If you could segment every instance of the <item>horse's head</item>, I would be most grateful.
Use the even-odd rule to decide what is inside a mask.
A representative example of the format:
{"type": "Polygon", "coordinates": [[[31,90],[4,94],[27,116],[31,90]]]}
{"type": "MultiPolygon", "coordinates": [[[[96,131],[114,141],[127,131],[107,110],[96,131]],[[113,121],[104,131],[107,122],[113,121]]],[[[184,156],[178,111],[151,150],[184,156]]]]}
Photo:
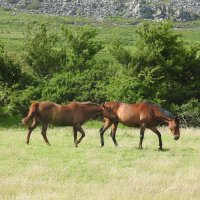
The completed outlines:
{"type": "Polygon", "coordinates": [[[175,117],[174,119],[168,122],[168,126],[171,131],[173,135],[175,140],[178,140],[180,136],[179,125],[179,121],[178,117],[175,117]]]}
{"type": "Polygon", "coordinates": [[[116,121],[118,117],[117,118],[117,114],[112,110],[112,108],[104,104],[102,104],[103,109],[103,113],[104,117],[105,117],[112,120],[116,121]]]}

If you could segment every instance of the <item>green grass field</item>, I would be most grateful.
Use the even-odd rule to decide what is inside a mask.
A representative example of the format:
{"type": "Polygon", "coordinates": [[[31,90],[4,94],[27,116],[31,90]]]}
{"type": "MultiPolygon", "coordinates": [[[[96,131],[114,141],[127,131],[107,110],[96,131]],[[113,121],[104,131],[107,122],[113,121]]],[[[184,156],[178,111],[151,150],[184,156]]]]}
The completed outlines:
{"type": "Polygon", "coordinates": [[[114,147],[108,132],[105,133],[105,148],[98,148],[99,142],[99,136],[98,129],[85,127],[86,135],[79,147],[75,148],[73,144],[73,137],[71,127],[67,128],[51,128],[48,132],[48,137],[52,145],[51,147],[45,144],[38,128],[33,132],[29,146],[25,145],[26,131],[24,128],[8,129],[0,129],[0,199],[5,200],[18,199],[16,200],[53,199],[85,200],[94,199],[114,200],[155,199],[186,199],[199,199],[200,183],[200,164],[199,160],[200,152],[200,137],[198,129],[181,129],[181,140],[175,141],[167,128],[160,128],[162,135],[165,150],[161,152],[157,150],[158,146],[158,139],[152,132],[146,131],[145,139],[143,144],[144,150],[137,150],[139,139],[139,129],[120,128],[117,133],[117,138],[119,143],[119,147],[114,147]]]}
{"type": "MultiPolygon", "coordinates": [[[[123,43],[125,45],[132,48],[134,47],[136,39],[135,30],[138,24],[132,19],[112,18],[108,18],[102,21],[98,21],[92,18],[71,17],[57,16],[52,16],[43,14],[35,14],[17,13],[7,10],[0,8],[0,41],[3,42],[7,51],[15,54],[20,53],[23,49],[24,40],[27,24],[30,22],[44,22],[48,21],[50,25],[51,30],[57,32],[61,31],[61,26],[67,26],[73,28],[84,25],[89,25],[98,28],[99,34],[96,39],[102,42],[106,47],[110,45],[116,38],[120,39],[123,43]]],[[[200,24],[200,20],[192,23],[188,22],[174,24],[179,29],[175,29],[177,32],[183,35],[183,40],[186,42],[191,43],[195,42],[200,44],[200,30],[199,28],[200,24]]],[[[104,58],[108,53],[105,48],[101,53],[104,58]]]]}

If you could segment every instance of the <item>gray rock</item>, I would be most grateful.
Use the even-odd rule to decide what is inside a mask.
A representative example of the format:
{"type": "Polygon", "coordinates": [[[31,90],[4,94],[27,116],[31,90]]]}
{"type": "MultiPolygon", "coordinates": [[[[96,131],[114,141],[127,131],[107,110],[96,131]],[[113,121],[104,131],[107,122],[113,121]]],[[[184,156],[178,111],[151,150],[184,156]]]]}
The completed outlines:
{"type": "Polygon", "coordinates": [[[137,0],[80,0],[23,0],[0,0],[0,6],[6,8],[12,9],[16,11],[34,12],[51,14],[60,15],[85,16],[92,16],[101,19],[108,16],[120,16],[128,18],[147,19],[173,19],[177,21],[185,21],[194,20],[200,18],[200,0],[137,0]]]}

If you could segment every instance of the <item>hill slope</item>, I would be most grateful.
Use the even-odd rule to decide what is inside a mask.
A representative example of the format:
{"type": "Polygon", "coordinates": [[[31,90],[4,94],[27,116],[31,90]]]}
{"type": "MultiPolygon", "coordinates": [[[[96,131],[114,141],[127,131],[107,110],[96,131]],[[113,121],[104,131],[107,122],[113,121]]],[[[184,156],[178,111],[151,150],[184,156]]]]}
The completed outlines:
{"type": "Polygon", "coordinates": [[[92,16],[100,19],[109,16],[120,16],[130,18],[135,18],[158,19],[166,19],[170,18],[176,21],[186,21],[198,19],[200,16],[200,0],[131,0],[93,0],[0,0],[0,6],[5,8],[9,8],[22,11],[37,12],[52,14],[64,15],[79,16],[92,16]]]}

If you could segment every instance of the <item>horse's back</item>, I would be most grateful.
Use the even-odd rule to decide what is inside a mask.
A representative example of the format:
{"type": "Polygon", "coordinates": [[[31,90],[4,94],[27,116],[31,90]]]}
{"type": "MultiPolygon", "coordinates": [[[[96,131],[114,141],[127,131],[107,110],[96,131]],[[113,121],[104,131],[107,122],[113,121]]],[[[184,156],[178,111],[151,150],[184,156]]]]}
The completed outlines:
{"type": "Polygon", "coordinates": [[[37,112],[37,117],[39,120],[40,121],[44,123],[51,123],[57,125],[70,125],[72,120],[68,120],[72,118],[67,117],[71,115],[70,109],[67,109],[67,107],[51,102],[39,102],[37,112]]]}
{"type": "Polygon", "coordinates": [[[90,102],[72,102],[66,105],[61,105],[51,102],[38,102],[37,105],[37,109],[36,116],[38,120],[42,123],[51,123],[56,125],[71,126],[77,124],[83,124],[90,116],[91,118],[91,114],[97,111],[101,110],[101,106],[99,104],[95,104],[90,102]]]}
{"type": "Polygon", "coordinates": [[[108,105],[114,109],[118,117],[119,122],[120,122],[125,125],[128,126],[132,127],[140,125],[143,123],[149,123],[153,121],[155,117],[155,113],[158,109],[158,106],[155,104],[148,102],[142,102],[134,104],[123,103],[119,102],[109,102],[108,105]]]}
{"type": "Polygon", "coordinates": [[[136,112],[135,111],[135,107],[131,104],[119,102],[115,101],[117,102],[106,102],[106,106],[111,108],[117,115],[119,122],[120,122],[125,125],[130,127],[134,126],[138,124],[139,119],[136,112]]]}
{"type": "Polygon", "coordinates": [[[41,114],[46,115],[50,115],[48,114],[52,115],[51,114],[59,112],[61,109],[61,105],[55,104],[57,103],[49,102],[40,102],[38,105],[38,110],[41,114]]]}

